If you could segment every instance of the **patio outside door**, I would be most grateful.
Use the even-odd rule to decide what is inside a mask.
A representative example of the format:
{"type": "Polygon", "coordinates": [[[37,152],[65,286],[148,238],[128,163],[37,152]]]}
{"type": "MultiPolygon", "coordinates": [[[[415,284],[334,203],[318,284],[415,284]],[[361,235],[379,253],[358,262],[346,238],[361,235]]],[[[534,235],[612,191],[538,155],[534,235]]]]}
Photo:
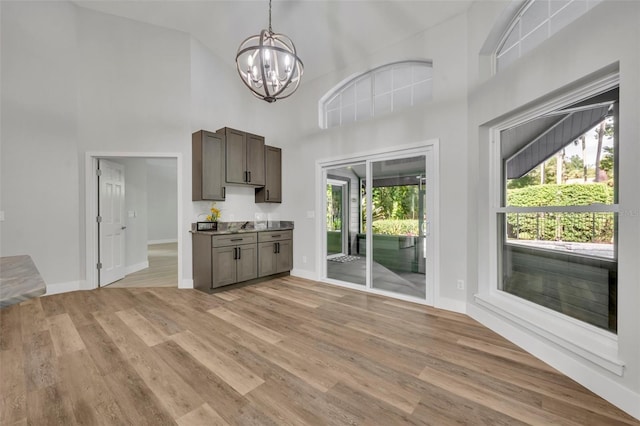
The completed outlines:
{"type": "Polygon", "coordinates": [[[437,229],[434,225],[437,221],[437,146],[429,144],[425,146],[353,158],[321,165],[323,197],[323,212],[326,216],[322,223],[322,230],[325,238],[322,252],[324,259],[323,278],[332,283],[352,287],[357,286],[371,292],[433,304],[435,296],[434,282],[437,275],[437,229]]]}
{"type": "Polygon", "coordinates": [[[327,227],[327,256],[332,257],[344,256],[348,254],[347,244],[348,230],[348,221],[346,201],[348,197],[347,182],[333,179],[327,179],[327,227]]]}
{"type": "Polygon", "coordinates": [[[415,157],[395,158],[371,162],[371,207],[372,216],[371,223],[372,235],[372,288],[425,300],[426,292],[426,278],[425,274],[427,221],[426,220],[426,156],[420,155],[415,157]]]}
{"type": "Polygon", "coordinates": [[[363,178],[366,174],[366,164],[351,164],[337,167],[327,170],[325,203],[326,207],[326,277],[339,281],[362,286],[366,285],[366,241],[365,234],[362,230],[362,210],[363,178]]]}

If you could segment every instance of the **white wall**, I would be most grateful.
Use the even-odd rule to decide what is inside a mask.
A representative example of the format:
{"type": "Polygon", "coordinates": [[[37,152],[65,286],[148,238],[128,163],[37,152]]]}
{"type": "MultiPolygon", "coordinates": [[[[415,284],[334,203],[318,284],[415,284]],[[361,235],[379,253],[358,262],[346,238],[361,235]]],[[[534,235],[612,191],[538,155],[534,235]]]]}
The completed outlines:
{"type": "Polygon", "coordinates": [[[177,220],[178,203],[177,194],[177,163],[175,158],[166,158],[164,159],[149,159],[145,160],[147,180],[147,201],[149,213],[148,218],[148,240],[149,244],[169,242],[176,242],[178,237],[177,220]]]}
{"type": "MultiPolygon", "coordinates": [[[[191,133],[202,129],[215,131],[223,127],[229,127],[264,136],[267,145],[282,146],[275,133],[283,119],[267,103],[256,98],[245,88],[234,69],[228,67],[196,40],[191,39],[191,133]]],[[[228,185],[226,189],[226,200],[215,204],[221,211],[221,221],[253,221],[256,213],[266,213],[271,220],[288,220],[288,216],[282,218],[280,204],[255,204],[255,190],[251,187],[228,185]]],[[[194,222],[208,213],[211,202],[194,202],[190,221],[194,222]]]]}
{"type": "Polygon", "coordinates": [[[80,241],[84,238],[78,225],[82,220],[82,205],[79,199],[79,166],[76,105],[78,94],[76,8],[69,3],[51,2],[2,2],[1,31],[1,90],[2,98],[1,135],[1,188],[0,209],[5,212],[6,220],[0,223],[0,256],[23,254],[31,255],[50,291],[56,285],[77,286],[84,270],[80,241]]]}
{"type": "MultiPolygon", "coordinates": [[[[490,282],[489,257],[492,250],[488,233],[490,202],[489,156],[490,144],[486,123],[498,120],[516,110],[552,97],[555,91],[565,91],[575,82],[607,69],[620,67],[620,149],[619,197],[620,203],[618,269],[618,312],[617,357],[626,365],[621,377],[533,333],[524,330],[505,318],[497,318],[469,297],[472,310],[502,332],[507,332],[549,363],[634,415],[640,418],[640,322],[637,315],[640,296],[640,200],[637,189],[640,178],[640,145],[638,141],[640,114],[640,38],[640,2],[608,1],[602,3],[495,77],[474,84],[470,95],[468,132],[469,170],[469,205],[478,207],[470,210],[469,217],[471,239],[478,243],[469,245],[469,271],[478,279],[471,282],[470,294],[486,292],[494,283],[490,282]],[[477,217],[470,213],[477,210],[477,217]]],[[[469,20],[478,28],[491,28],[491,22],[498,15],[490,16],[480,5],[470,9],[469,20]]],[[[487,35],[479,32],[469,39],[474,51],[487,35]]],[[[474,58],[476,65],[481,66],[484,61],[474,58]]]]}
{"type": "Polygon", "coordinates": [[[316,184],[314,172],[317,160],[362,153],[435,139],[440,140],[440,173],[441,193],[448,195],[439,199],[440,219],[440,273],[439,292],[442,298],[435,303],[461,307],[465,298],[465,292],[456,289],[457,278],[467,280],[467,259],[460,247],[467,247],[466,214],[467,210],[466,181],[466,121],[467,53],[466,16],[460,15],[430,30],[388,47],[366,60],[351,64],[345,69],[303,84],[296,95],[286,102],[289,109],[285,114],[289,125],[282,135],[283,145],[283,208],[295,222],[294,245],[294,264],[297,273],[318,278],[321,257],[316,248],[316,231],[323,216],[308,219],[307,212],[316,210],[315,200],[317,192],[323,190],[316,184]],[[317,116],[318,100],[339,82],[352,75],[383,64],[406,59],[429,59],[433,61],[434,85],[433,102],[374,120],[352,124],[344,127],[324,130],[319,129],[317,116]]]}
{"type": "MultiPolygon", "coordinates": [[[[183,176],[191,176],[190,123],[191,102],[190,93],[190,36],[180,32],[143,24],[130,20],[78,8],[77,22],[79,51],[78,108],[78,135],[80,152],[145,153],[148,158],[155,153],[181,154],[183,176]]],[[[188,232],[191,213],[191,204],[183,203],[184,214],[181,226],[183,232],[181,279],[188,280],[191,276],[191,246],[188,232]]],[[[182,194],[191,194],[191,179],[182,179],[182,194]]],[[[80,195],[84,204],[84,186],[80,195]]]]}

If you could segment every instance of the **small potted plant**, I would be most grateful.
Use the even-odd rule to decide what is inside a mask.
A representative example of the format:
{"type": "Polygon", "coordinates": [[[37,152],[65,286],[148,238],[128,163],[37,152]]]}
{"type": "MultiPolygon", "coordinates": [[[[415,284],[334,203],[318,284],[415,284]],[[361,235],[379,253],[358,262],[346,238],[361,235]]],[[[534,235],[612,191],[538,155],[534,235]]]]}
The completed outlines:
{"type": "Polygon", "coordinates": [[[215,205],[217,203],[213,202],[212,202],[209,215],[207,215],[206,220],[210,222],[217,222],[220,217],[221,212],[220,211],[215,205]]]}
{"type": "MultiPolygon", "coordinates": [[[[218,220],[221,215],[221,211],[216,207],[216,203],[212,202],[210,209],[210,213],[206,217],[206,222],[197,222],[197,231],[217,231],[218,227],[218,220]]],[[[205,214],[203,212],[199,217],[205,214]]]]}

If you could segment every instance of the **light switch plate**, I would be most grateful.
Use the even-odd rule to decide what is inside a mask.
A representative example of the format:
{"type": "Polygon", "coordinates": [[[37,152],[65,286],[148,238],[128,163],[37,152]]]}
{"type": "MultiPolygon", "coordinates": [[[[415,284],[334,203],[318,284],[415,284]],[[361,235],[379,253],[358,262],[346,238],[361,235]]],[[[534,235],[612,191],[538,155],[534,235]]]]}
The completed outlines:
{"type": "Polygon", "coordinates": [[[4,221],[5,219],[5,213],[4,211],[0,211],[0,221],[4,221]]]}
{"type": "Polygon", "coordinates": [[[316,218],[315,217],[315,213],[312,209],[311,211],[307,211],[306,213],[306,217],[310,219],[316,218]]]}

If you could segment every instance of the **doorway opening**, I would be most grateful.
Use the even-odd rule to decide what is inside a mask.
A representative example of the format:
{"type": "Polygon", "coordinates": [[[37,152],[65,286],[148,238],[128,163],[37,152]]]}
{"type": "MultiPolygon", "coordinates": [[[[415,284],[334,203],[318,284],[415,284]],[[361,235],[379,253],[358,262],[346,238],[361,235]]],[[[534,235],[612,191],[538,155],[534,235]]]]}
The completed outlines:
{"type": "Polygon", "coordinates": [[[348,255],[349,251],[347,245],[347,241],[349,234],[349,222],[348,213],[349,209],[348,202],[349,195],[348,186],[349,180],[336,177],[328,177],[327,182],[327,258],[337,258],[348,255]]]}
{"type": "Polygon", "coordinates": [[[86,153],[86,168],[87,256],[87,288],[110,287],[179,287],[181,272],[181,197],[181,154],[135,153],[86,153]]]}
{"type": "Polygon", "coordinates": [[[327,282],[433,305],[436,270],[435,235],[437,193],[436,146],[434,142],[418,148],[403,149],[383,154],[366,155],[350,159],[319,163],[322,183],[321,202],[326,220],[322,220],[323,268],[320,278],[327,282]]]}

